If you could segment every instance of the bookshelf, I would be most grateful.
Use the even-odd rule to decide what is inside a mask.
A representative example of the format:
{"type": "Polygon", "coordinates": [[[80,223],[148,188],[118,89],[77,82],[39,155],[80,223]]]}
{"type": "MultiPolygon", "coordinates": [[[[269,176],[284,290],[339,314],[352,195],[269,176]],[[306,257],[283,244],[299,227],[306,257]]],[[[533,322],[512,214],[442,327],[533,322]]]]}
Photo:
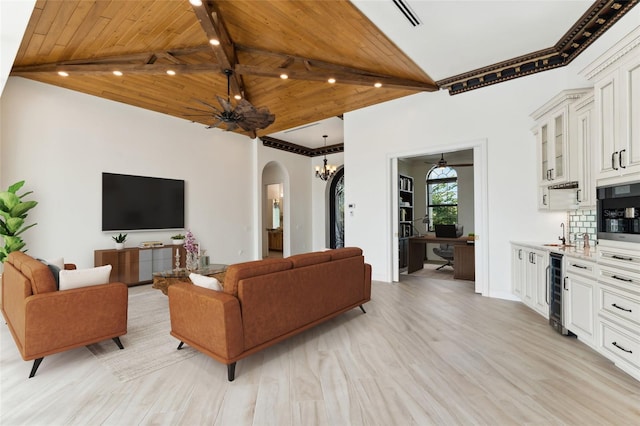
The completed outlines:
{"type": "Polygon", "coordinates": [[[399,246],[399,268],[406,268],[408,264],[408,238],[413,235],[414,205],[414,181],[412,177],[403,175],[399,175],[399,198],[398,202],[399,214],[399,224],[398,228],[399,246]]]}

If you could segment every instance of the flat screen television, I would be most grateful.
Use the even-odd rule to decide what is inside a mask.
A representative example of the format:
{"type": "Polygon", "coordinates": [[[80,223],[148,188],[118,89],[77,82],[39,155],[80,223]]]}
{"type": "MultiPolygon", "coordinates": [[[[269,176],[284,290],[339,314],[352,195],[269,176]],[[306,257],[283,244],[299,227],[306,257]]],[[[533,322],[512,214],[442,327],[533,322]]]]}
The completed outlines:
{"type": "Polygon", "coordinates": [[[171,229],[179,229],[184,228],[185,192],[185,181],[181,180],[110,173],[102,173],[102,231],[150,230],[171,229]]]}

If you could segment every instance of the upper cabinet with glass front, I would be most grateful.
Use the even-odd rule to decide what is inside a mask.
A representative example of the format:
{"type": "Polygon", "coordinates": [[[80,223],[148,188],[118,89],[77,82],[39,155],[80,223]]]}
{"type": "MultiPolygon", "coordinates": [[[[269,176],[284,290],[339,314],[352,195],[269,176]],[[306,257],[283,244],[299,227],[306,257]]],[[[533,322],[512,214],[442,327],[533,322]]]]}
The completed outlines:
{"type": "Polygon", "coordinates": [[[571,128],[570,105],[591,91],[589,89],[576,89],[563,91],[534,112],[531,117],[537,122],[533,130],[537,140],[538,176],[540,185],[546,186],[565,183],[574,179],[571,173],[577,174],[577,171],[570,171],[570,158],[571,153],[569,133],[571,128]]]}

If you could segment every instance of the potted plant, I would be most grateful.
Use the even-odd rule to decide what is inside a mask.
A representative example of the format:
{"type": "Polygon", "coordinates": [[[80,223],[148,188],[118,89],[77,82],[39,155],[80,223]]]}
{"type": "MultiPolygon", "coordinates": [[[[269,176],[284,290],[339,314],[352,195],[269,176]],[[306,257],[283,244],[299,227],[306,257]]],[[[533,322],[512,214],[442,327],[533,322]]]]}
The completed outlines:
{"type": "Polygon", "coordinates": [[[10,252],[21,250],[26,245],[19,235],[28,229],[36,225],[35,223],[27,226],[23,226],[27,215],[27,211],[38,205],[36,201],[21,201],[24,197],[32,193],[32,190],[21,195],[15,194],[24,185],[25,181],[20,181],[10,186],[7,191],[0,192],[0,234],[4,241],[4,246],[0,248],[0,262],[4,262],[10,252]]]}
{"type": "Polygon", "coordinates": [[[182,234],[177,234],[173,236],[171,236],[172,242],[172,244],[176,245],[180,245],[184,244],[184,242],[185,236],[182,234]]]}
{"type": "Polygon", "coordinates": [[[118,251],[119,250],[124,248],[124,244],[126,240],[127,236],[127,234],[123,234],[121,232],[120,234],[116,236],[112,236],[112,237],[115,242],[115,247],[118,251]]]}

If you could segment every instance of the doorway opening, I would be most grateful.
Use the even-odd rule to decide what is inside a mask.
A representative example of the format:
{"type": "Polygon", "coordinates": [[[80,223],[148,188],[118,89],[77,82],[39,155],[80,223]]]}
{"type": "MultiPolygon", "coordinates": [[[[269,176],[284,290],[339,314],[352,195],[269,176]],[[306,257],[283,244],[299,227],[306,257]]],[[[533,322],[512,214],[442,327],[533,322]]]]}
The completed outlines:
{"type": "MultiPolygon", "coordinates": [[[[422,234],[427,234],[434,229],[429,214],[429,194],[426,179],[428,172],[443,156],[447,158],[449,165],[456,169],[460,185],[459,206],[457,222],[464,224],[464,236],[472,234],[474,250],[473,256],[475,275],[475,292],[488,296],[488,232],[486,220],[487,212],[487,140],[469,141],[471,142],[430,147],[428,151],[420,151],[408,153],[391,158],[391,215],[392,245],[390,254],[392,277],[392,281],[396,282],[400,281],[400,265],[399,220],[400,216],[399,193],[399,175],[413,176],[415,184],[414,221],[422,234]]],[[[425,244],[424,253],[425,261],[440,259],[433,253],[433,244],[425,244]]],[[[416,230],[412,235],[418,235],[416,230]]]]}
{"type": "Polygon", "coordinates": [[[288,214],[289,208],[288,203],[285,199],[285,193],[287,178],[284,168],[277,162],[270,162],[264,167],[262,177],[262,201],[261,205],[262,217],[261,225],[262,239],[262,258],[281,258],[287,255],[288,251],[288,214]]]}

